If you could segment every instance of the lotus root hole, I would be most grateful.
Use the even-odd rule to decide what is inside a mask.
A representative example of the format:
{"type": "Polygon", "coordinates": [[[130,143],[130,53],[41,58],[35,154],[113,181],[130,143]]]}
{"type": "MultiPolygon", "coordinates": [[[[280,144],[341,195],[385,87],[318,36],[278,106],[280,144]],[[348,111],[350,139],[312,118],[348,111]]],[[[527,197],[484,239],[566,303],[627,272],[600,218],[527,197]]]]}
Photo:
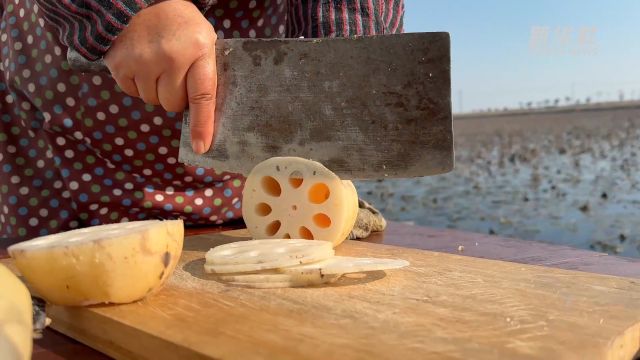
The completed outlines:
{"type": "Polygon", "coordinates": [[[291,237],[289,233],[285,233],[283,236],[284,239],[291,239],[291,237]]]}
{"type": "Polygon", "coordinates": [[[322,183],[317,183],[312,186],[309,190],[309,202],[316,204],[321,204],[325,202],[330,196],[330,192],[329,188],[326,184],[322,183]]]}
{"type": "Polygon", "coordinates": [[[313,221],[315,225],[321,228],[326,228],[330,227],[332,222],[328,215],[327,215],[323,213],[318,213],[313,216],[313,221]]]}
{"type": "Polygon", "coordinates": [[[296,189],[299,188],[302,184],[304,180],[301,172],[299,171],[295,171],[290,174],[289,178],[289,182],[292,187],[296,189]]]}
{"type": "Polygon", "coordinates": [[[314,237],[311,231],[307,228],[303,226],[301,226],[299,230],[300,236],[301,238],[309,240],[314,240],[314,237]]]}
{"type": "Polygon", "coordinates": [[[264,176],[261,181],[261,185],[264,192],[271,196],[278,197],[281,195],[281,187],[277,180],[274,178],[270,176],[264,176]]]}
{"type": "Polygon", "coordinates": [[[268,215],[272,212],[272,208],[266,203],[258,203],[256,206],[255,211],[258,216],[262,216],[263,217],[268,215]]]}
{"type": "Polygon", "coordinates": [[[277,220],[268,224],[266,228],[266,233],[268,236],[272,236],[276,234],[280,228],[281,226],[281,222],[277,220]]]}

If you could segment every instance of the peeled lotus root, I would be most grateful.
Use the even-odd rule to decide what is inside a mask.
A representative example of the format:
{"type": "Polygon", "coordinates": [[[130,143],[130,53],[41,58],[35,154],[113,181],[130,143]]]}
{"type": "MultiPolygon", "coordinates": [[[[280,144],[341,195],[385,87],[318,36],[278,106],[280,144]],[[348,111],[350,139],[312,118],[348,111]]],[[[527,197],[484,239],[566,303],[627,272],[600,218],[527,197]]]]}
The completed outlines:
{"type": "Polygon", "coordinates": [[[274,157],[260,163],[248,174],[243,192],[243,216],[248,230],[254,239],[279,238],[297,238],[330,241],[334,247],[345,241],[352,229],[358,214],[358,199],[356,190],[351,181],[341,179],[320,163],[300,158],[290,157],[274,157]]]}

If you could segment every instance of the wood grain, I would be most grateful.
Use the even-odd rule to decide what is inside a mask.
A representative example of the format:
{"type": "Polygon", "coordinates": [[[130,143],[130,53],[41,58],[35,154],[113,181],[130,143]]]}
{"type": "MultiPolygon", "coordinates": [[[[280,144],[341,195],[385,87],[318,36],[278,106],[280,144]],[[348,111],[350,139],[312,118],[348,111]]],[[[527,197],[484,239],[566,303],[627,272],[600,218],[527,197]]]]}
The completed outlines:
{"type": "Polygon", "coordinates": [[[449,229],[430,228],[389,221],[387,229],[383,232],[374,233],[369,237],[361,241],[385,244],[481,258],[506,261],[524,264],[538,265],[555,268],[626,277],[640,278],[640,259],[609,255],[605,253],[598,252],[532,240],[524,240],[449,229]]]}
{"type": "Polygon", "coordinates": [[[408,259],[412,265],[406,269],[371,273],[363,278],[346,278],[333,285],[315,288],[256,290],[229,287],[202,273],[203,252],[212,246],[240,239],[244,233],[235,231],[221,234],[201,235],[187,239],[181,264],[165,289],[149,299],[129,305],[86,308],[50,308],[54,328],[117,358],[163,359],[188,358],[276,358],[280,359],[317,358],[394,358],[594,358],[631,359],[640,347],[640,283],[635,279],[598,275],[359,242],[347,241],[338,250],[338,254],[408,259]]]}

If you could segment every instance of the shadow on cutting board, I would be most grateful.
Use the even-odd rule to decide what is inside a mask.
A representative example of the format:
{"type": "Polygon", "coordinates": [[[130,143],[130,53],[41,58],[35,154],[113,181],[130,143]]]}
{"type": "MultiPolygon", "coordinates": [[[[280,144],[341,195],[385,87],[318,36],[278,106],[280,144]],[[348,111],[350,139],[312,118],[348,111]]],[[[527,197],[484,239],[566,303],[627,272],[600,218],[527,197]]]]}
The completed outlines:
{"type": "MultiPolygon", "coordinates": [[[[344,275],[337,280],[336,282],[327,284],[312,286],[308,286],[313,288],[324,287],[340,287],[365,284],[385,278],[387,274],[383,271],[373,271],[371,272],[350,274],[344,275]]],[[[193,276],[200,279],[210,281],[214,281],[228,285],[233,286],[218,279],[215,275],[206,273],[204,271],[205,258],[200,258],[188,262],[183,265],[182,269],[193,276]]]]}

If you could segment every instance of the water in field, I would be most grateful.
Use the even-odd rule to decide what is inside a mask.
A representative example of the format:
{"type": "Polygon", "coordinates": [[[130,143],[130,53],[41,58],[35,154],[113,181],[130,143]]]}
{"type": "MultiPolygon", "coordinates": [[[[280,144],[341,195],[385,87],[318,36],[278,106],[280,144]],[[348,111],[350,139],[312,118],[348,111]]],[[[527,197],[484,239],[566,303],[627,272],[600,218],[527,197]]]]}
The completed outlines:
{"type": "Polygon", "coordinates": [[[451,228],[532,240],[538,240],[632,257],[640,257],[640,122],[618,119],[615,125],[581,127],[579,123],[559,129],[534,129],[527,125],[521,130],[501,131],[500,125],[493,131],[484,130],[474,135],[473,124],[456,136],[456,169],[448,174],[426,178],[357,182],[360,196],[376,205],[389,220],[405,221],[438,228],[451,228]]]}

